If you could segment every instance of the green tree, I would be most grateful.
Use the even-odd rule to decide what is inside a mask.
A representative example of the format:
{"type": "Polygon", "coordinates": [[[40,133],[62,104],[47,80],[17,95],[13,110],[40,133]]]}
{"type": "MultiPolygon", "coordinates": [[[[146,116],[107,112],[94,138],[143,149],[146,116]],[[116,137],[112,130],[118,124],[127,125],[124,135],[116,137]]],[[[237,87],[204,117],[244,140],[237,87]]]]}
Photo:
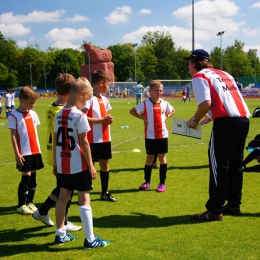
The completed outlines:
{"type": "Polygon", "coordinates": [[[155,32],[148,32],[143,36],[142,41],[143,44],[151,44],[154,50],[154,53],[158,60],[157,71],[157,76],[162,79],[172,78],[177,76],[176,72],[177,68],[176,64],[174,60],[176,52],[175,45],[169,32],[166,33],[157,31],[155,32]]]}
{"type": "MultiPolygon", "coordinates": [[[[130,79],[134,80],[135,70],[135,55],[133,46],[129,43],[125,43],[127,44],[119,44],[107,47],[112,53],[112,62],[114,63],[114,67],[115,81],[121,82],[122,81],[126,81],[130,79]]],[[[136,60],[137,62],[137,75],[139,74],[138,71],[140,71],[140,68],[138,60],[136,60]]]]}
{"type": "Polygon", "coordinates": [[[79,50],[75,50],[71,48],[63,49],[52,48],[48,48],[47,51],[46,68],[47,72],[47,76],[48,78],[53,80],[54,81],[58,73],[68,73],[72,75],[76,78],[80,76],[80,65],[85,63],[85,59],[84,57],[85,53],[79,50]]]}
{"type": "Polygon", "coordinates": [[[4,81],[8,78],[9,74],[9,70],[8,67],[7,67],[1,63],[0,64],[0,81],[4,81]]]}
{"type": "Polygon", "coordinates": [[[190,51],[180,48],[177,48],[175,56],[174,61],[176,65],[175,78],[176,79],[191,79],[191,76],[188,68],[188,64],[187,60],[182,59],[185,57],[189,57],[191,53],[190,52],[190,51]]]}
{"type": "Polygon", "coordinates": [[[146,44],[148,45],[144,45],[139,48],[138,47],[137,56],[139,61],[140,59],[140,70],[144,76],[145,77],[139,80],[144,81],[145,81],[147,85],[152,79],[156,78],[156,73],[158,62],[158,60],[156,56],[155,55],[153,46],[150,44],[146,44]]]}
{"type": "Polygon", "coordinates": [[[32,46],[34,45],[28,45],[28,46],[19,52],[18,61],[17,60],[18,67],[18,71],[19,85],[29,85],[38,86],[39,83],[43,77],[44,58],[44,52],[40,50],[38,45],[32,46]]]}
{"type": "Polygon", "coordinates": [[[246,72],[251,67],[249,58],[243,50],[245,44],[235,39],[235,43],[233,45],[226,48],[222,59],[223,65],[223,70],[224,70],[228,71],[231,75],[235,77],[244,76],[246,72]]]}
{"type": "Polygon", "coordinates": [[[0,46],[1,68],[1,87],[4,88],[9,88],[17,86],[18,82],[17,81],[17,60],[18,48],[16,44],[16,42],[11,39],[6,39],[0,31],[0,46]]]}

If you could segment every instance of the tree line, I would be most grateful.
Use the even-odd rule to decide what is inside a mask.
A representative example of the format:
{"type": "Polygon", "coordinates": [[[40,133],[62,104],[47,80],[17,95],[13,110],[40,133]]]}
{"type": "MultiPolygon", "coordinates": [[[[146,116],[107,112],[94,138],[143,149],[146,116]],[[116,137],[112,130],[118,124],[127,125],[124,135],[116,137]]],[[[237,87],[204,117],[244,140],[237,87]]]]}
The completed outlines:
{"type": "MultiPolygon", "coordinates": [[[[0,32],[0,89],[4,89],[27,85],[36,86],[41,89],[54,89],[54,81],[58,73],[69,73],[76,77],[80,77],[80,64],[88,64],[89,60],[87,54],[82,46],[77,50],[70,48],[61,49],[49,47],[46,51],[42,51],[37,44],[28,46],[24,48],[19,48],[14,40],[7,38],[0,32]]],[[[190,51],[181,47],[177,48],[172,37],[169,32],[166,33],[157,31],[152,33],[150,31],[143,35],[142,40],[140,45],[128,43],[109,46],[108,48],[112,53],[112,59],[114,66],[115,81],[120,82],[138,80],[147,84],[153,79],[190,79],[191,77],[187,68],[188,64],[183,58],[190,55],[190,51]]],[[[221,50],[220,47],[215,47],[210,51],[211,60],[215,68],[220,68],[220,64],[222,59],[222,68],[233,76],[239,78],[243,79],[244,85],[260,81],[259,73],[260,65],[256,50],[251,49],[247,52],[243,51],[244,44],[236,39],[233,45],[221,50]]]]}

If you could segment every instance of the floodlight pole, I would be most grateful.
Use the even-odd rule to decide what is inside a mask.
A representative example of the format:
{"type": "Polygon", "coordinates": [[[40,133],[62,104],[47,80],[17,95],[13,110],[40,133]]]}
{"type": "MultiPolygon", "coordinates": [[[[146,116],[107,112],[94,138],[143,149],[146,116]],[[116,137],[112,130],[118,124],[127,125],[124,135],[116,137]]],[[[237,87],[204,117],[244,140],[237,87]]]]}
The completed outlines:
{"type": "Polygon", "coordinates": [[[44,75],[45,87],[45,91],[46,89],[46,73],[45,66],[46,58],[44,56],[44,75]]]}
{"type": "Polygon", "coordinates": [[[256,83],[256,64],[257,54],[258,50],[256,49],[251,50],[254,52],[255,56],[255,62],[254,66],[255,78],[255,85],[256,83]]]}
{"type": "Polygon", "coordinates": [[[134,47],[135,61],[135,83],[136,81],[136,51],[135,47],[139,44],[137,43],[131,45],[134,47]]]}
{"type": "Polygon", "coordinates": [[[195,43],[194,28],[194,0],[192,0],[192,52],[195,48],[195,43]]]}
{"type": "Polygon", "coordinates": [[[224,31],[220,31],[222,32],[218,32],[217,35],[218,36],[220,36],[220,70],[222,70],[222,35],[226,32],[224,31]]]}
{"type": "Polygon", "coordinates": [[[129,60],[129,71],[130,77],[128,78],[131,78],[131,63],[130,54],[128,54],[129,60]]]}
{"type": "Polygon", "coordinates": [[[29,64],[30,68],[30,84],[32,88],[32,64],[29,64]]]}

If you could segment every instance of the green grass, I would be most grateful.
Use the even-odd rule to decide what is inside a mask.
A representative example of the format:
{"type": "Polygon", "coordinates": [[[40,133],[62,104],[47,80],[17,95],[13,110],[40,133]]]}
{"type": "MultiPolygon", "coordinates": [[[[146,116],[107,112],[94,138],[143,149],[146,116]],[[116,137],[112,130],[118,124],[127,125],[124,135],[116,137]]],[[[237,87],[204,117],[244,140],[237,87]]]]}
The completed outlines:
{"type": "MultiPolygon", "coordinates": [[[[6,119],[0,119],[0,124],[5,122],[5,126],[0,126],[1,141],[0,158],[1,185],[0,202],[0,256],[4,259],[104,259],[108,260],[127,259],[215,259],[221,260],[243,259],[260,259],[260,253],[259,241],[260,211],[259,193],[260,181],[259,173],[244,173],[243,198],[241,208],[244,214],[240,217],[224,216],[223,222],[197,223],[191,220],[190,216],[195,213],[199,213],[205,210],[205,203],[208,197],[208,167],[207,150],[212,124],[203,126],[202,140],[169,134],[168,170],[166,183],[167,191],[161,194],[156,193],[159,177],[158,170],[153,170],[151,189],[147,191],[139,191],[138,187],[143,181],[143,170],[145,159],[143,131],[142,121],[130,116],[129,111],[135,104],[135,99],[110,99],[113,109],[110,113],[116,118],[111,127],[112,133],[113,158],[109,162],[111,171],[110,184],[110,191],[118,199],[118,203],[107,203],[99,200],[100,186],[100,177],[93,181],[94,189],[91,194],[95,234],[109,240],[112,244],[108,247],[87,251],[82,250],[84,235],[83,231],[75,232],[76,241],[59,246],[53,244],[55,233],[55,227],[46,227],[29,216],[22,216],[14,213],[17,202],[17,189],[21,174],[15,169],[14,156],[6,119]],[[140,153],[131,152],[135,148],[141,149],[140,153]],[[128,125],[129,129],[121,129],[121,125],[128,125]]],[[[55,186],[55,180],[50,166],[45,163],[45,168],[37,172],[37,188],[34,202],[37,206],[41,205],[55,186]]],[[[38,128],[44,163],[46,162],[45,133],[45,112],[52,99],[39,99],[36,104],[35,110],[40,118],[41,124],[38,128]]],[[[190,103],[183,104],[179,99],[168,99],[175,109],[177,117],[189,118],[194,115],[196,104],[194,100],[190,103]]],[[[76,193],[68,215],[71,221],[80,224],[76,193]]],[[[259,118],[250,118],[251,124],[247,142],[253,139],[255,135],[259,133],[259,118]]],[[[259,99],[246,99],[251,112],[259,103],[259,99]]],[[[51,208],[50,215],[55,222],[55,211],[51,208]]],[[[167,123],[171,130],[172,117],[167,123]]]]}

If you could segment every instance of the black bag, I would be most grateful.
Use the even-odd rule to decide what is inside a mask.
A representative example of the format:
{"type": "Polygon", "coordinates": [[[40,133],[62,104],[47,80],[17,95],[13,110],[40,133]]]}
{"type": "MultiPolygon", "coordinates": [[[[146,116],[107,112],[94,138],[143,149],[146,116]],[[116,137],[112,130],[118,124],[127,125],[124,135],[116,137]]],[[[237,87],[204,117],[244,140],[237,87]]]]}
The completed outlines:
{"type": "Polygon", "coordinates": [[[260,147],[260,134],[257,134],[253,140],[249,142],[247,147],[246,148],[246,149],[251,148],[252,149],[253,148],[260,147]]]}
{"type": "Polygon", "coordinates": [[[257,107],[254,111],[252,117],[260,117],[260,107],[257,107]]]}

